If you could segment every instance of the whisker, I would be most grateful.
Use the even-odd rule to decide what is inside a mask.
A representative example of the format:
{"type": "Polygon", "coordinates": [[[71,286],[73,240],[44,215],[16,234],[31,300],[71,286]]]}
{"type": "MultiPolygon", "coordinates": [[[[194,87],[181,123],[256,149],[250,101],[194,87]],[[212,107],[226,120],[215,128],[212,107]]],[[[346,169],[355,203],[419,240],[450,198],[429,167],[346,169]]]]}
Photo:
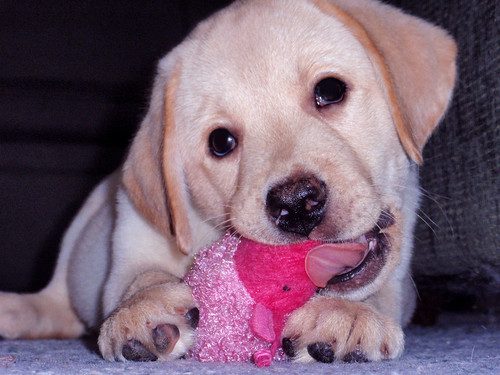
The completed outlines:
{"type": "Polygon", "coordinates": [[[224,214],[216,215],[211,217],[205,218],[202,222],[202,223],[206,223],[211,221],[214,220],[224,217],[227,217],[227,213],[222,213],[224,214]]]}
{"type": "Polygon", "coordinates": [[[434,236],[438,237],[437,236],[437,235],[434,229],[423,217],[418,214],[418,212],[416,212],[416,216],[433,232],[434,236]]]}
{"type": "MultiPolygon", "coordinates": [[[[439,202],[438,200],[433,197],[432,197],[430,193],[423,195],[427,198],[437,206],[445,219],[450,229],[452,235],[454,236],[454,229],[453,227],[450,219],[443,207],[439,202]]],[[[444,199],[449,199],[447,200],[451,199],[446,197],[441,196],[444,199]]]]}
{"type": "Polygon", "coordinates": [[[421,297],[420,293],[419,293],[417,285],[411,273],[408,274],[408,275],[410,278],[410,280],[415,291],[417,296],[417,298],[420,302],[422,300],[421,297]]]}
{"type": "Polygon", "coordinates": [[[422,209],[418,208],[418,212],[419,210],[426,218],[431,223],[438,229],[440,229],[440,226],[427,215],[422,209]]]}
{"type": "Polygon", "coordinates": [[[223,228],[227,229],[227,224],[229,224],[231,223],[231,219],[230,218],[221,222],[214,226],[214,229],[218,230],[223,228]]]}

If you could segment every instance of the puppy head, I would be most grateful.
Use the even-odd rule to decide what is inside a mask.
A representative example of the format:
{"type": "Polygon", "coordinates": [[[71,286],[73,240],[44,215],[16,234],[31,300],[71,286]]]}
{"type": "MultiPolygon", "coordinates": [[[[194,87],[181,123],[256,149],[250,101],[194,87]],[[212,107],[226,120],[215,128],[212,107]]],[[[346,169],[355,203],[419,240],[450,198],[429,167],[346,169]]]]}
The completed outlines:
{"type": "Polygon", "coordinates": [[[423,146],[445,111],[454,84],[456,48],[452,40],[440,29],[378,2],[361,0],[292,2],[277,0],[237,2],[201,24],[187,40],[161,61],[150,108],[125,164],[124,183],[138,209],[162,232],[175,235],[180,249],[188,253],[229,227],[246,237],[267,243],[286,243],[309,238],[325,242],[378,240],[378,257],[350,279],[332,286],[332,290],[346,294],[362,288],[365,295],[378,286],[401,262],[404,239],[413,223],[411,212],[417,201],[411,161],[420,163],[423,146]]]}

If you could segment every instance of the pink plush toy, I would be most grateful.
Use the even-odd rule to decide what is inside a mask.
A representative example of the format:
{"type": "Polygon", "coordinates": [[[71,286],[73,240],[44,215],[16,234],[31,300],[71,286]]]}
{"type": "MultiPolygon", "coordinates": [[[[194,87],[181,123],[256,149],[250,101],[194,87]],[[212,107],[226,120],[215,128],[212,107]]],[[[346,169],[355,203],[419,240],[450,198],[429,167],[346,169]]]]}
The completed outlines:
{"type": "Polygon", "coordinates": [[[199,307],[200,316],[196,341],[187,356],[201,361],[234,362],[252,361],[259,367],[270,365],[273,359],[280,360],[285,358],[281,347],[281,334],[288,315],[309,300],[319,287],[324,287],[331,277],[357,265],[363,258],[366,250],[363,244],[323,244],[313,241],[283,246],[274,246],[257,243],[244,238],[240,239],[229,233],[217,242],[199,252],[192,268],[185,278],[185,282],[192,288],[194,297],[199,307]]]}

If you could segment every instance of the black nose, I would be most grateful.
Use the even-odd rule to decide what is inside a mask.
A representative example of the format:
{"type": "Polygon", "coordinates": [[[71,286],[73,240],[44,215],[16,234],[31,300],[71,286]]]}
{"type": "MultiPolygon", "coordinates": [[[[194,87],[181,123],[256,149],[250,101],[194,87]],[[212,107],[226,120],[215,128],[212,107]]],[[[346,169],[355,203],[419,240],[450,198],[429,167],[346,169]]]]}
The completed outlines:
{"type": "Polygon", "coordinates": [[[267,210],[270,216],[275,223],[281,230],[307,236],[322,220],[325,214],[328,191],[325,183],[314,176],[303,176],[289,178],[284,182],[272,187],[267,194],[266,205],[267,210]]]}

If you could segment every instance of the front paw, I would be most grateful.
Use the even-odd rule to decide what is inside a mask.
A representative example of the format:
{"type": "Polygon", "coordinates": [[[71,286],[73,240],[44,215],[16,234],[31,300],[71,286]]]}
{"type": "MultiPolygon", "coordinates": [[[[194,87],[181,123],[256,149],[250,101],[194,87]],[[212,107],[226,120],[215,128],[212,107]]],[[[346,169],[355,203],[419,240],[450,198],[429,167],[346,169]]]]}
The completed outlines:
{"type": "Polygon", "coordinates": [[[120,305],[105,321],[101,327],[98,342],[102,356],[107,360],[111,361],[120,360],[144,361],[167,360],[178,358],[186,353],[194,341],[193,331],[198,321],[198,310],[194,305],[190,289],[186,285],[179,283],[166,283],[141,290],[120,305]]]}
{"type": "Polygon", "coordinates": [[[340,300],[321,296],[313,299],[290,315],[283,332],[283,348],[286,354],[300,362],[307,362],[316,361],[328,363],[338,359],[348,362],[377,361],[384,359],[392,359],[400,356],[404,347],[404,337],[401,327],[390,319],[380,314],[372,307],[365,303],[340,300]]]}

